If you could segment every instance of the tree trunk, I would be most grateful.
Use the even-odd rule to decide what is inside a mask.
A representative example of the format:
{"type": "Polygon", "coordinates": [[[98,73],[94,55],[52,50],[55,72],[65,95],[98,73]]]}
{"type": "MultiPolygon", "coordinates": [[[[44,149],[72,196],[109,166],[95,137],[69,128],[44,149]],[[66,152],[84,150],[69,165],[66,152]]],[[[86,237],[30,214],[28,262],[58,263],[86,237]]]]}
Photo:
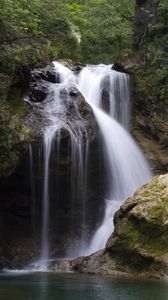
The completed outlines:
{"type": "Polygon", "coordinates": [[[136,51],[140,51],[141,53],[146,54],[147,52],[147,40],[149,32],[149,28],[150,24],[152,24],[155,19],[156,15],[156,11],[158,0],[136,0],[135,10],[135,14],[134,33],[134,47],[136,51]]]}

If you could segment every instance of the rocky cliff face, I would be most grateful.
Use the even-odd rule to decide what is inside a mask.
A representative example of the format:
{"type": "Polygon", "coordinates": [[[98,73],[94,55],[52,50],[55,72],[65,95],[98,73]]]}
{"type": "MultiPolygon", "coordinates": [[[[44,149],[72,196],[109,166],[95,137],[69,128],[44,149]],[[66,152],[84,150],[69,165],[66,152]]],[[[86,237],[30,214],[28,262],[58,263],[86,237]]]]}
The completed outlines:
{"type": "MultiPolygon", "coordinates": [[[[27,102],[28,113],[25,119],[26,126],[22,125],[31,133],[31,140],[32,162],[30,162],[30,151],[26,151],[20,160],[14,173],[3,183],[0,196],[2,204],[2,208],[0,218],[0,224],[1,232],[4,232],[0,242],[0,267],[17,268],[23,267],[39,256],[41,240],[42,200],[43,196],[44,168],[43,132],[51,122],[43,108],[46,103],[49,93],[51,102],[53,97],[53,90],[49,88],[53,84],[59,84],[59,74],[56,74],[52,65],[42,69],[32,70],[29,94],[27,102]]],[[[54,256],[64,255],[71,243],[73,239],[77,240],[80,236],[83,229],[80,224],[81,216],[81,199],[83,191],[83,186],[80,186],[80,192],[77,199],[73,199],[76,190],[72,191],[72,180],[73,168],[78,168],[78,166],[72,166],[72,162],[70,132],[68,128],[73,131],[81,124],[85,130],[82,132],[83,145],[89,142],[88,171],[88,185],[86,207],[87,221],[87,225],[84,229],[87,237],[93,231],[99,220],[103,217],[104,203],[101,197],[104,183],[101,179],[100,175],[103,171],[102,163],[98,163],[101,150],[98,144],[97,125],[91,108],[86,102],[80,92],[73,86],[69,86],[60,88],[61,103],[65,103],[65,110],[60,110],[58,117],[65,126],[61,130],[58,138],[59,142],[59,155],[54,155],[57,150],[57,143],[55,139],[51,156],[49,172],[50,181],[49,185],[50,193],[50,227],[49,231],[50,253],[54,256]],[[75,231],[70,236],[72,218],[74,222],[75,231]],[[75,211],[72,211],[71,202],[74,201],[75,211]],[[78,115],[75,114],[76,105],[78,109],[78,115]],[[100,209],[96,208],[100,205],[100,209]]]]}
{"type": "Polygon", "coordinates": [[[73,267],[80,272],[94,273],[109,274],[119,276],[154,277],[158,278],[162,277],[168,273],[168,200],[168,174],[165,174],[153,179],[150,183],[144,186],[137,191],[134,196],[126,201],[115,215],[114,222],[115,228],[113,233],[107,242],[105,249],[90,256],[85,258],[80,258],[72,263],[73,267]]]}

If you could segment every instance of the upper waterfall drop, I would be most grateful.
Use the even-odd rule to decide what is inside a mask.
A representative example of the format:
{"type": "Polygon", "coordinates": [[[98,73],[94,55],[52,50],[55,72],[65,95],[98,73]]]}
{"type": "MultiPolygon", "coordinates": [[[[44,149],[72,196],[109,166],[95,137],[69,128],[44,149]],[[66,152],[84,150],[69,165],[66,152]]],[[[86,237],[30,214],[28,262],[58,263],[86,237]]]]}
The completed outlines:
{"type": "Polygon", "coordinates": [[[101,66],[89,66],[83,69],[79,77],[79,88],[92,108],[99,126],[104,148],[104,155],[106,159],[107,187],[105,198],[106,199],[106,207],[104,219],[102,224],[98,229],[95,234],[88,249],[86,250],[86,254],[90,254],[105,247],[106,242],[112,231],[113,227],[113,217],[115,212],[123,202],[135,192],[137,188],[146,183],[150,180],[152,176],[147,163],[140,149],[128,132],[121,125],[127,127],[129,119],[129,106],[130,108],[129,98],[128,75],[111,70],[111,66],[99,65],[101,66]],[[108,86],[109,101],[108,112],[105,112],[103,108],[102,101],[103,89],[107,89],[108,86]],[[111,222],[111,230],[108,228],[111,222]],[[121,123],[120,125],[117,121],[121,123]]]}
{"type": "Polygon", "coordinates": [[[100,64],[102,65],[94,65],[88,66],[84,68],[79,75],[79,79],[78,84],[80,90],[86,99],[92,107],[98,107],[103,111],[105,110],[109,115],[120,123],[127,128],[129,122],[130,116],[130,99],[129,78],[128,74],[122,73],[112,70],[112,65],[106,65],[100,64]]]}

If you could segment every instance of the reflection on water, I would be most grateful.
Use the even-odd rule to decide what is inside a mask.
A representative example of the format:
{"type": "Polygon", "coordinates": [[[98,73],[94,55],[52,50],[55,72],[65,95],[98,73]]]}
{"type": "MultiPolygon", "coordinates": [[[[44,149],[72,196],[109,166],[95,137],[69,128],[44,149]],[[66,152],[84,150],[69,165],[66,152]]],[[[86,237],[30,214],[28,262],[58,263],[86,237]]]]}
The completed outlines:
{"type": "Polygon", "coordinates": [[[0,276],[0,300],[168,300],[168,282],[160,281],[135,281],[119,279],[113,279],[109,277],[91,276],[75,274],[65,274],[43,273],[29,273],[25,274],[17,273],[2,273],[0,276]]]}

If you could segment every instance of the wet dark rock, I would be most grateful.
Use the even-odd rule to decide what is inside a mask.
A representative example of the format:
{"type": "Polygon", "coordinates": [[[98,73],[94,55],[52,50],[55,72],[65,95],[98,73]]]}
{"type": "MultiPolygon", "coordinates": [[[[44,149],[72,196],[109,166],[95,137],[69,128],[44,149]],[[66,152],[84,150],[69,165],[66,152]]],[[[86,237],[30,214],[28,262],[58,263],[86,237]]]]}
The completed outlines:
{"type": "Polygon", "coordinates": [[[29,216],[30,212],[28,207],[23,207],[20,202],[21,207],[19,209],[19,204],[18,202],[15,208],[13,204],[13,211],[11,210],[11,206],[9,210],[9,203],[7,198],[6,200],[8,207],[3,212],[3,217],[1,226],[2,232],[1,231],[0,250],[0,268],[17,269],[22,269],[30,263],[36,258],[39,253],[36,242],[31,236],[29,230],[30,226],[29,221],[29,216]],[[16,213],[16,207],[20,210],[16,213]]]}
{"type": "Polygon", "coordinates": [[[116,71],[124,73],[128,73],[128,72],[127,68],[126,70],[124,66],[116,62],[116,63],[113,64],[111,69],[116,71]]]}
{"type": "Polygon", "coordinates": [[[35,82],[31,83],[30,101],[31,100],[33,102],[40,102],[44,101],[49,93],[49,88],[50,84],[47,82],[43,80],[42,80],[35,82]]]}
{"type": "MultiPolygon", "coordinates": [[[[50,102],[58,102],[58,104],[63,106],[60,112],[54,111],[58,118],[66,124],[71,124],[71,127],[78,126],[80,122],[85,128],[87,132],[92,132],[92,139],[96,138],[97,132],[97,127],[93,112],[89,104],[85,100],[83,96],[77,88],[77,87],[72,84],[69,84],[59,89],[59,85],[56,87],[50,83],[47,81],[43,80],[38,76],[34,76],[33,80],[30,84],[30,89],[29,96],[26,100],[29,113],[25,121],[26,125],[31,129],[34,137],[41,136],[42,132],[44,131],[45,127],[49,125],[51,121],[48,118],[45,112],[45,105],[50,102]],[[56,88],[58,88],[59,98],[60,99],[56,98],[54,90],[56,88]],[[60,104],[60,100],[62,101],[60,104]]],[[[39,74],[36,69],[35,74],[39,74]]],[[[41,72],[41,68],[39,72],[41,72]]]]}
{"type": "Polygon", "coordinates": [[[45,67],[46,68],[36,69],[31,72],[31,80],[34,81],[44,80],[51,83],[60,83],[60,78],[59,74],[55,72],[54,66],[52,64],[45,67]]]}
{"type": "Polygon", "coordinates": [[[68,92],[66,88],[62,88],[64,89],[61,89],[59,95],[61,99],[66,100],[68,95],[68,92]]]}
{"type": "Polygon", "coordinates": [[[52,64],[45,67],[46,68],[37,69],[33,70],[30,75],[30,91],[29,93],[30,101],[36,102],[40,102],[44,101],[49,93],[49,87],[51,83],[60,83],[60,78],[59,74],[55,72],[54,66],[52,64]]]}
{"type": "Polygon", "coordinates": [[[72,272],[72,267],[70,263],[70,260],[62,259],[58,260],[55,260],[54,263],[53,261],[49,267],[49,270],[56,272],[60,272],[64,273],[68,272],[72,272]]]}
{"type": "Polygon", "coordinates": [[[80,94],[78,89],[77,88],[72,86],[72,87],[69,88],[69,95],[72,97],[76,97],[80,94]]]}
{"type": "Polygon", "coordinates": [[[77,62],[74,66],[74,68],[73,68],[76,73],[79,73],[85,66],[86,68],[86,64],[78,63],[77,62]]]}

